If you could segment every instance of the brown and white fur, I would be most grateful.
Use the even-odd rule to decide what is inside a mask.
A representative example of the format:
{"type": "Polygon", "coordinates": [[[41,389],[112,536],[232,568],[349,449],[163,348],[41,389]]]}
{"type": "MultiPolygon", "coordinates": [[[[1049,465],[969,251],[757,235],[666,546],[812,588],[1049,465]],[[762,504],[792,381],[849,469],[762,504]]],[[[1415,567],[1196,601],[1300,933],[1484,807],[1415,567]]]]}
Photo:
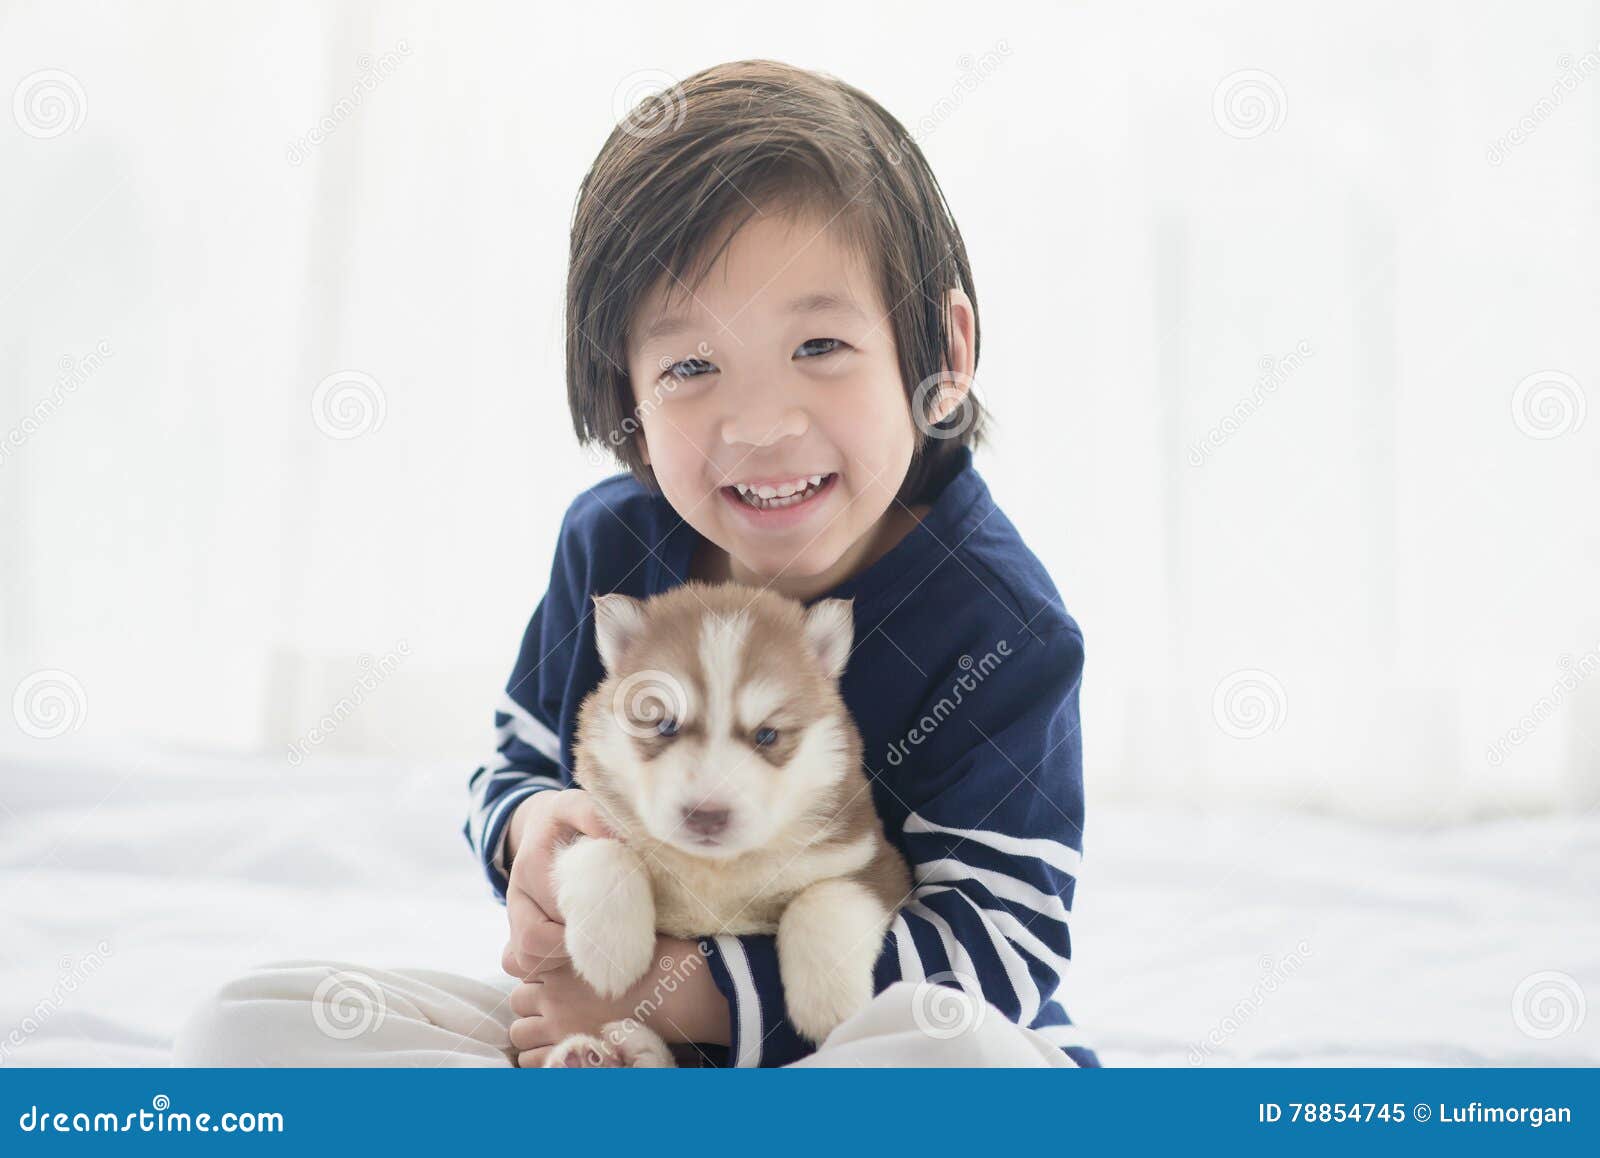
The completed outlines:
{"type": "MultiPolygon", "coordinates": [[[[861,763],[861,740],[836,686],[854,642],[850,600],[822,600],[810,608],[760,588],[692,582],[643,602],[623,595],[594,596],[597,648],[607,675],[580,707],[574,772],[621,840],[582,837],[558,852],[552,869],[574,970],[602,996],[619,997],[653,965],[657,932],[688,939],[718,934],[775,933],[789,1018],[799,1032],[816,1043],[873,997],[872,971],[891,917],[911,887],[906,863],[885,837],[861,763]]],[[[570,1036],[552,1050],[546,1065],[672,1065],[671,1054],[658,1036],[631,1020],[598,1027],[605,1040],[589,1035],[570,1036]]]]}

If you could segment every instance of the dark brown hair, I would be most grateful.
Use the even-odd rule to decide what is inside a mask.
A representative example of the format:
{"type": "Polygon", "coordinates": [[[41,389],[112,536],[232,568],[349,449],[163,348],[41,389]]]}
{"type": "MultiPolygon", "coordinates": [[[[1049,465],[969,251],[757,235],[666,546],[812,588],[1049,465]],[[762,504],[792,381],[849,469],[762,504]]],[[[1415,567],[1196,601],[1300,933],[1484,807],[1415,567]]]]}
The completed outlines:
{"type": "Polygon", "coordinates": [[[974,393],[937,427],[927,421],[948,356],[950,329],[944,291],[959,286],[978,307],[965,245],[937,182],[920,150],[900,123],[871,97],[833,77],[765,59],[719,64],[645,100],[613,130],[580,186],[572,224],[567,295],[567,386],[574,427],[581,442],[608,444],[618,459],[652,490],[655,474],[642,460],[633,433],[639,426],[627,366],[628,328],[638,306],[665,277],[668,297],[678,281],[693,287],[758,206],[820,210],[868,260],[887,308],[908,401],[919,408],[917,446],[899,497],[903,503],[922,501],[939,485],[959,447],[978,445],[985,415],[974,393]]]}

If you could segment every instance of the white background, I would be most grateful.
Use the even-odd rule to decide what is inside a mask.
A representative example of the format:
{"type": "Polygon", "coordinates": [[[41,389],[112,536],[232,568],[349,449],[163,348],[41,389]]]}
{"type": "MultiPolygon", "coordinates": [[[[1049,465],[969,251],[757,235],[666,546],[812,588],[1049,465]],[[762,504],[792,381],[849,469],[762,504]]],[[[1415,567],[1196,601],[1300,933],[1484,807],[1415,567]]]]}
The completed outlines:
{"type": "Polygon", "coordinates": [[[462,778],[489,746],[489,712],[545,580],[559,517],[575,493],[610,471],[574,445],[561,374],[565,232],[578,182],[611,126],[641,92],[725,59],[764,55],[831,72],[873,93],[914,132],[939,175],[970,246],[984,330],[978,385],[998,422],[979,468],[1058,584],[1088,640],[1083,713],[1089,803],[1247,800],[1387,821],[1450,822],[1509,812],[1586,812],[1600,795],[1600,269],[1600,6],[1240,4],[1202,15],[1177,6],[816,3],[798,12],[727,3],[602,10],[599,6],[0,4],[0,747],[40,759],[73,746],[283,756],[356,682],[366,658],[406,652],[396,670],[322,750],[459,763],[462,778]],[[341,370],[370,375],[383,401],[382,423],[352,439],[329,438],[312,414],[317,383],[341,370]],[[1311,351],[1198,465],[1192,451],[1301,342],[1311,351]],[[310,133],[377,69],[385,76],[316,144],[310,133]],[[23,100],[43,72],[65,107],[23,100]],[[47,681],[67,690],[46,721],[47,681]]]}

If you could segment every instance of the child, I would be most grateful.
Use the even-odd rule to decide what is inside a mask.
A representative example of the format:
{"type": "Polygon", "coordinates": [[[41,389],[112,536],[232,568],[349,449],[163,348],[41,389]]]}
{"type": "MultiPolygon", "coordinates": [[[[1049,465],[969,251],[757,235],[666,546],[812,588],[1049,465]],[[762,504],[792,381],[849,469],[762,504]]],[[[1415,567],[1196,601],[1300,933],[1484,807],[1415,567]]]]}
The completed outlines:
{"type": "Polygon", "coordinates": [[[980,339],[974,287],[962,239],[919,148],[877,102],[838,80],[765,60],[705,69],[616,128],[581,186],[572,229],[568,291],[568,398],[579,439],[606,446],[629,468],[574,500],[561,527],[549,587],[534,613],[496,719],[498,756],[473,774],[466,837],[508,913],[507,981],[488,983],[423,971],[345,973],[335,963],[286,963],[235,982],[200,1010],[179,1042],[179,1062],[276,1059],[292,1064],[540,1064],[554,1042],[610,1021],[639,1016],[670,1041],[738,1066],[791,1064],[814,1052],[787,1021],[773,936],[706,932],[699,943],[660,938],[656,969],[620,1000],[601,1000],[570,970],[548,874],[552,849],[572,832],[606,833],[571,769],[576,709],[601,678],[589,596],[614,591],[645,598],[693,578],[764,586],[802,601],[852,598],[856,641],[840,688],[862,734],[875,805],[918,882],[896,915],[874,970],[878,998],[811,1058],[812,1063],[1100,1065],[1059,1001],[1070,952],[1068,920],[1082,846],[1083,797],[1077,711],[1083,639],[1045,571],[995,504],[971,462],[984,414],[970,387],[980,339]],[[360,977],[387,1012],[373,1032],[357,1037],[308,1033],[307,1003],[327,1000],[339,977],[360,977]]]}

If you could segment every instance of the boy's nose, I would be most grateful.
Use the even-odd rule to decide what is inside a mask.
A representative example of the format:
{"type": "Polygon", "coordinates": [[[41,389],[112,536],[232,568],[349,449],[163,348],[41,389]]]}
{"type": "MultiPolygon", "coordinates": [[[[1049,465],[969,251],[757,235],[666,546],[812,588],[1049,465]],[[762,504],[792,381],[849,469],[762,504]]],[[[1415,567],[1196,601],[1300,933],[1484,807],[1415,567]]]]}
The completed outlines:
{"type": "Polygon", "coordinates": [[[806,433],[809,423],[803,410],[786,404],[773,405],[746,404],[723,421],[721,431],[724,444],[764,447],[792,437],[798,437],[806,433]]]}
{"type": "Polygon", "coordinates": [[[699,807],[688,808],[683,809],[683,822],[686,828],[698,835],[707,837],[718,835],[727,828],[732,811],[727,808],[699,807]]]}

